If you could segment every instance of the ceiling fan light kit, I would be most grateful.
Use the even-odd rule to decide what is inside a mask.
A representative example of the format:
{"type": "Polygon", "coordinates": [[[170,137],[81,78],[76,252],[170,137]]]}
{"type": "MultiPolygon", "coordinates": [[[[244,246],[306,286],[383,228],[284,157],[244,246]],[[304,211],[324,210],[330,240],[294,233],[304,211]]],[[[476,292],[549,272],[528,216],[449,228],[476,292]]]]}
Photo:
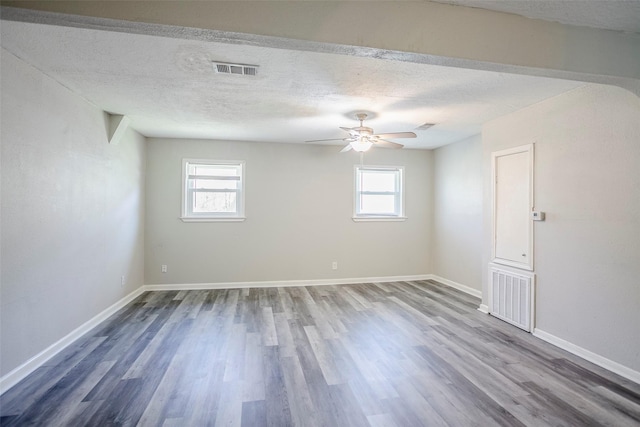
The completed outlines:
{"type": "Polygon", "coordinates": [[[369,150],[373,144],[372,142],[364,138],[361,138],[357,140],[350,143],[350,147],[355,151],[359,152],[363,152],[369,150]]]}
{"type": "Polygon", "coordinates": [[[360,122],[360,126],[352,128],[342,127],[339,128],[349,133],[349,137],[338,139],[312,140],[307,142],[342,141],[349,143],[340,151],[343,152],[353,150],[357,152],[365,152],[375,145],[376,146],[390,148],[403,148],[403,144],[395,143],[386,139],[405,138],[415,138],[416,134],[412,132],[399,132],[393,133],[375,134],[372,128],[363,126],[363,122],[368,115],[364,113],[357,113],[356,117],[360,122]]]}

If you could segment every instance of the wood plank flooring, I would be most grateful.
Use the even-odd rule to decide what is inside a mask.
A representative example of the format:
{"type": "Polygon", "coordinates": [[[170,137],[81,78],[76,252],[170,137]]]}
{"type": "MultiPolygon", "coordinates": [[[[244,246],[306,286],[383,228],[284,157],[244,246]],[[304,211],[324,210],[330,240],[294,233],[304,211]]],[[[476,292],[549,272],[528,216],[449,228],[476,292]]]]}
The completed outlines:
{"type": "Polygon", "coordinates": [[[5,426],[37,425],[54,426],[374,426],[640,426],[640,386],[573,356],[503,322],[475,310],[480,300],[432,281],[418,281],[334,286],[158,292],[147,292],[0,397],[0,425],[5,426]]]}

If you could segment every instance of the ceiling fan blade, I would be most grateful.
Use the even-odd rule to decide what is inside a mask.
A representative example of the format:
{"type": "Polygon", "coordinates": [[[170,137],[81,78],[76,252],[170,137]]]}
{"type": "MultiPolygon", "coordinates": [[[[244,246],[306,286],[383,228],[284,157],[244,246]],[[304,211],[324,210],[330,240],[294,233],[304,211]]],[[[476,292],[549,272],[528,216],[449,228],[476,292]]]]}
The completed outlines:
{"type": "Polygon", "coordinates": [[[416,138],[416,134],[413,132],[398,132],[394,133],[390,133],[376,134],[372,136],[375,136],[385,139],[408,138],[416,138]]]}
{"type": "Polygon", "coordinates": [[[306,143],[325,142],[332,141],[343,141],[346,139],[344,138],[335,138],[333,139],[326,139],[312,140],[308,140],[304,142],[306,143]]]}
{"type": "Polygon", "coordinates": [[[372,141],[375,146],[398,149],[404,147],[404,145],[390,141],[389,141],[379,138],[373,141],[372,141]]]}
{"type": "Polygon", "coordinates": [[[341,153],[350,151],[352,148],[351,144],[349,144],[346,146],[340,151],[341,153]]]}
{"type": "Polygon", "coordinates": [[[355,129],[353,128],[341,127],[339,128],[347,132],[352,135],[357,135],[358,133],[359,132],[355,129]]]}

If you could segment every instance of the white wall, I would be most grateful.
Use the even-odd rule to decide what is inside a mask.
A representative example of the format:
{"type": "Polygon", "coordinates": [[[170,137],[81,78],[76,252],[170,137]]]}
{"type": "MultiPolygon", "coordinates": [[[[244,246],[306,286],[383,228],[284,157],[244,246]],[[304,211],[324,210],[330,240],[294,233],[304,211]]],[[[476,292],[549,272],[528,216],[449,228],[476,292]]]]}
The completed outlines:
{"type": "MultiPolygon", "coordinates": [[[[535,142],[535,207],[547,213],[546,222],[535,223],[535,271],[537,275],[536,328],[636,371],[640,371],[640,151],[640,98],[619,88],[596,85],[588,85],[485,124],[483,131],[484,194],[490,194],[491,152],[514,146],[535,142]]],[[[485,268],[489,261],[491,250],[490,197],[485,197],[483,251],[485,268]]],[[[483,274],[485,297],[487,293],[487,278],[483,274]]]]}
{"type": "Polygon", "coordinates": [[[3,49],[1,65],[1,244],[1,356],[0,376],[3,376],[143,284],[143,241],[144,138],[131,130],[117,147],[108,145],[104,113],[3,49]],[[126,276],[126,286],[121,286],[121,275],[126,276]]]}
{"type": "Polygon", "coordinates": [[[432,267],[433,274],[480,291],[482,287],[482,226],[483,193],[482,182],[482,137],[478,135],[469,139],[434,150],[433,258],[432,267]]]}
{"type": "Polygon", "coordinates": [[[214,283],[229,282],[298,280],[430,274],[431,244],[430,227],[432,207],[432,153],[428,151],[371,149],[365,156],[365,164],[405,166],[406,186],[406,211],[408,218],[405,222],[353,222],[353,167],[360,162],[357,153],[339,153],[340,147],[265,143],[222,142],[196,140],[149,139],[147,148],[146,257],[145,277],[148,284],[214,283]],[[181,203],[181,170],[183,158],[246,160],[246,221],[233,223],[184,223],[179,219],[181,203]],[[338,261],[338,270],[331,270],[332,261],[338,261]],[[161,273],[161,264],[169,266],[166,274],[161,273]]]}

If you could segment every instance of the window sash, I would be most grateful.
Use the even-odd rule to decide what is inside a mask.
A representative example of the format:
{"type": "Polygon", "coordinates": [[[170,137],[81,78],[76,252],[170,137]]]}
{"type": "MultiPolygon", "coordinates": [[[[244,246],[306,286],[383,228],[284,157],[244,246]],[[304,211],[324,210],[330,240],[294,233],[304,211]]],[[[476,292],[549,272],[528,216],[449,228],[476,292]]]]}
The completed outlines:
{"type": "Polygon", "coordinates": [[[185,159],[183,165],[183,218],[240,218],[243,214],[243,176],[244,162],[238,162],[207,160],[189,160],[185,159]],[[194,205],[197,195],[206,193],[217,194],[235,194],[235,201],[234,206],[227,210],[207,210],[198,212],[194,205]],[[209,166],[212,168],[229,169],[234,170],[235,175],[200,175],[193,172],[197,166],[209,166]],[[231,181],[235,182],[235,188],[203,188],[196,183],[196,181],[231,181]]]}
{"type": "Polygon", "coordinates": [[[205,192],[218,193],[230,192],[239,193],[239,190],[235,189],[194,189],[192,188],[187,190],[192,193],[196,192],[200,192],[205,193],[205,192]]]}
{"type": "Polygon", "coordinates": [[[222,180],[220,181],[227,180],[231,180],[240,181],[240,176],[222,176],[200,175],[189,175],[188,174],[187,179],[192,180],[222,180]]]}
{"type": "Polygon", "coordinates": [[[381,217],[401,217],[403,213],[402,173],[404,169],[396,167],[366,167],[356,166],[355,199],[354,213],[356,217],[381,217]],[[363,190],[363,176],[368,172],[381,172],[393,174],[394,178],[394,191],[381,191],[363,190]],[[366,196],[393,196],[393,211],[383,212],[374,212],[370,210],[363,210],[364,200],[366,196]]]}

